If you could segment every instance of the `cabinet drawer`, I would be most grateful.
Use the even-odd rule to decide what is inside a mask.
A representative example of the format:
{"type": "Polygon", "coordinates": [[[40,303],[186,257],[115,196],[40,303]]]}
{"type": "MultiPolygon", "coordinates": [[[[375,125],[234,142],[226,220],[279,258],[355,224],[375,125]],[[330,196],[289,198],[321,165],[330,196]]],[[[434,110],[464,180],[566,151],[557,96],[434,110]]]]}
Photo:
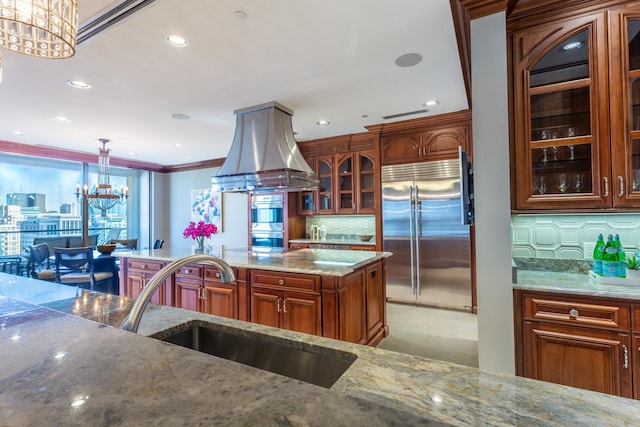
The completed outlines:
{"type": "Polygon", "coordinates": [[[152,272],[154,273],[162,269],[164,263],[157,262],[144,260],[134,259],[127,259],[127,265],[128,269],[132,269],[152,272]]]}
{"type": "Polygon", "coordinates": [[[316,276],[292,273],[266,272],[253,270],[251,273],[251,285],[265,285],[279,287],[283,287],[314,292],[319,293],[320,285],[320,277],[316,276]]]}
{"type": "Polygon", "coordinates": [[[175,273],[177,277],[188,278],[199,279],[203,278],[203,274],[204,266],[192,264],[182,267],[175,273]]]}
{"type": "Polygon", "coordinates": [[[524,316],[530,319],[555,321],[566,324],[592,326],[630,330],[630,308],[628,304],[607,301],[597,302],[590,302],[583,300],[574,300],[566,296],[560,296],[556,299],[545,296],[524,295],[524,316]]]}
{"type": "MultiPolygon", "coordinates": [[[[220,273],[218,269],[214,267],[210,266],[204,266],[204,278],[206,281],[213,282],[221,283],[220,273]]],[[[236,268],[232,269],[237,279],[238,273],[236,268]]]]}

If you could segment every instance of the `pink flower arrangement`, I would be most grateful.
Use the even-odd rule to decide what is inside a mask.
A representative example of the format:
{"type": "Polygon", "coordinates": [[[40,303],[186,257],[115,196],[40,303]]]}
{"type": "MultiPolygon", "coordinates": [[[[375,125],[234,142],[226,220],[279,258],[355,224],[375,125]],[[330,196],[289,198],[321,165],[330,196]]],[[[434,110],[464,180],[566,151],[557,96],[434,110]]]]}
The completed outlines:
{"type": "Polygon", "coordinates": [[[192,237],[191,238],[197,241],[199,248],[203,249],[204,242],[204,238],[210,238],[213,234],[217,234],[218,230],[216,225],[200,221],[196,224],[192,220],[182,234],[186,238],[192,237]]]}

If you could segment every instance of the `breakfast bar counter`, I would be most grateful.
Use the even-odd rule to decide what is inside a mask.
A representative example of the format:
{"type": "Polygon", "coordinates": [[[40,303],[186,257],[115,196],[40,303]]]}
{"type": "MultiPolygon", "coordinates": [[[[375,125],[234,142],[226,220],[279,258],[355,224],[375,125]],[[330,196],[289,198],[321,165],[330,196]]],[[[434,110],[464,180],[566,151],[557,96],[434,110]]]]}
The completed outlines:
{"type": "Polygon", "coordinates": [[[0,417],[6,426],[45,425],[143,426],[148,425],[283,425],[336,426],[416,425],[493,426],[551,426],[564,425],[603,426],[640,425],[640,404],[636,401],[518,377],[488,373],[477,369],[285,330],[163,306],[152,305],[145,311],[138,335],[115,328],[132,301],[122,296],[110,299],[111,316],[106,320],[110,326],[78,317],[92,317],[96,299],[102,295],[85,292],[69,298],[54,285],[0,273],[0,310],[0,348],[3,355],[3,368],[0,372],[0,417]],[[356,355],[356,360],[330,389],[323,388],[166,343],[157,339],[198,322],[265,336],[297,346],[310,346],[321,351],[338,350],[356,355]],[[27,291],[35,283],[33,304],[27,291]],[[47,299],[46,286],[51,288],[51,299],[47,299]],[[20,293],[21,300],[12,298],[13,293],[20,293]]]}

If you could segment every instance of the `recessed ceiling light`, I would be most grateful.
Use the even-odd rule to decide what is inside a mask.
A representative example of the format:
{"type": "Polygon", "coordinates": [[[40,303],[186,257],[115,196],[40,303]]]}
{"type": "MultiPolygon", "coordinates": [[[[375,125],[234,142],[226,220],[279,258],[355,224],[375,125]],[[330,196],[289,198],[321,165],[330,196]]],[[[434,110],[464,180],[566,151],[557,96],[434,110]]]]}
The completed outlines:
{"type": "Polygon", "coordinates": [[[182,148],[183,146],[182,144],[178,143],[174,143],[173,146],[177,148],[182,148]]]}
{"type": "Polygon", "coordinates": [[[89,84],[85,82],[78,80],[67,80],[67,84],[68,84],[72,87],[79,89],[90,89],[92,86],[89,84]]]}
{"type": "Polygon", "coordinates": [[[173,113],[172,115],[171,113],[171,118],[178,120],[186,120],[190,119],[190,116],[186,114],[180,113],[173,113]]]}
{"type": "Polygon", "coordinates": [[[399,56],[395,61],[395,64],[400,67],[409,67],[414,66],[421,62],[423,58],[421,54],[415,53],[410,53],[399,56]]]}
{"type": "Polygon", "coordinates": [[[23,136],[26,134],[20,131],[12,131],[11,134],[18,136],[23,136]]]}
{"type": "Polygon", "coordinates": [[[131,156],[136,156],[137,154],[138,153],[134,152],[131,151],[127,153],[131,156]]]}
{"type": "Polygon", "coordinates": [[[562,50],[567,51],[578,49],[582,47],[583,45],[583,43],[579,41],[575,41],[565,44],[562,48],[562,50]]]}
{"type": "Polygon", "coordinates": [[[427,107],[432,107],[437,105],[440,103],[436,100],[427,100],[423,105],[427,107]]]}
{"type": "Polygon", "coordinates": [[[165,36],[166,41],[170,44],[176,47],[184,47],[188,45],[189,44],[188,40],[181,36],[174,34],[170,34],[165,36]]]}
{"type": "Polygon", "coordinates": [[[61,116],[53,116],[52,119],[59,122],[67,123],[71,122],[71,120],[65,117],[61,116]]]}
{"type": "Polygon", "coordinates": [[[316,122],[319,125],[329,125],[330,123],[329,121],[325,120],[320,120],[316,122]]]}
{"type": "Polygon", "coordinates": [[[239,20],[244,20],[247,18],[247,14],[243,11],[238,10],[233,12],[234,17],[239,20]]]}

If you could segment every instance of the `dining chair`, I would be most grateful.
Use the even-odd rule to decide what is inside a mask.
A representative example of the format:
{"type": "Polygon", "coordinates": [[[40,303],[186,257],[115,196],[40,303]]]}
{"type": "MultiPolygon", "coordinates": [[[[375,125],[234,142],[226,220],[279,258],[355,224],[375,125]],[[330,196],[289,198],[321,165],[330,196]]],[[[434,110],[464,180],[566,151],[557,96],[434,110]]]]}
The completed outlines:
{"type": "Polygon", "coordinates": [[[28,248],[29,255],[26,270],[28,275],[33,278],[49,281],[55,281],[55,269],[52,269],[50,263],[50,251],[48,243],[42,243],[35,245],[29,245],[28,248]]]}
{"type": "Polygon", "coordinates": [[[21,267],[22,258],[19,256],[0,256],[0,272],[5,273],[17,275],[22,275],[22,265],[21,267]]]}
{"type": "Polygon", "coordinates": [[[59,283],[87,288],[91,290],[95,290],[96,286],[102,287],[107,284],[109,289],[113,280],[113,272],[94,272],[94,268],[93,247],[80,247],[78,248],[55,248],[55,269],[56,281],[59,283]]]}

